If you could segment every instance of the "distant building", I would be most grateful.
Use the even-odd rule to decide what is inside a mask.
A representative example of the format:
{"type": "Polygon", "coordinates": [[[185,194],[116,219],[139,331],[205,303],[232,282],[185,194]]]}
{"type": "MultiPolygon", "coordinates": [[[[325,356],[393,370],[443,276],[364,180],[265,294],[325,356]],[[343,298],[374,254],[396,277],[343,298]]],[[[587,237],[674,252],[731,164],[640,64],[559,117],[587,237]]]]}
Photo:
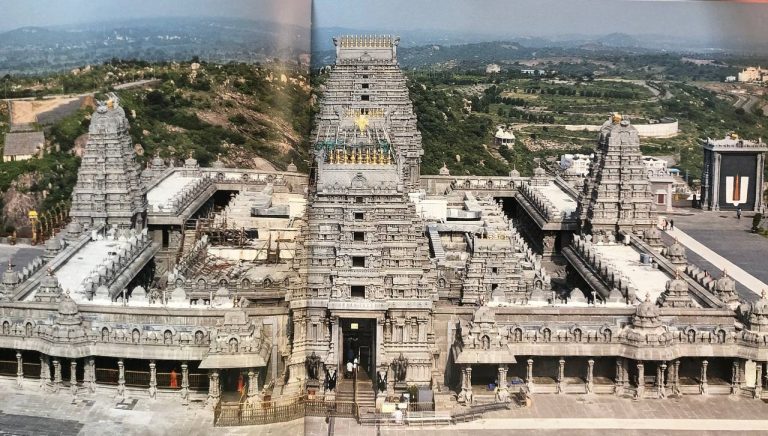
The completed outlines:
{"type": "Polygon", "coordinates": [[[6,134],[3,151],[3,162],[10,162],[30,159],[35,156],[39,156],[42,152],[45,141],[43,132],[39,131],[33,132],[12,132],[6,134]]]}
{"type": "Polygon", "coordinates": [[[488,64],[486,67],[486,72],[487,74],[491,74],[500,73],[501,71],[501,67],[497,64],[488,64]]]}
{"type": "Polygon", "coordinates": [[[768,81],[768,70],[764,69],[760,67],[749,67],[738,73],[738,82],[763,82],[768,81]]]}
{"type": "Polygon", "coordinates": [[[658,211],[667,211],[671,209],[672,194],[674,190],[675,181],[669,170],[667,161],[656,157],[647,156],[642,157],[651,186],[651,190],[654,197],[654,203],[658,211]]]}
{"type": "Polygon", "coordinates": [[[536,70],[534,69],[522,69],[521,72],[523,74],[531,75],[535,75],[536,74],[536,70]]]}
{"type": "Polygon", "coordinates": [[[568,170],[568,174],[579,175],[585,178],[588,174],[590,169],[593,156],[582,154],[565,154],[561,156],[560,163],[560,167],[563,171],[568,170]]]}
{"type": "Polygon", "coordinates": [[[708,138],[702,141],[702,146],[704,150],[704,165],[702,173],[702,191],[701,204],[711,210],[734,210],[738,208],[745,210],[760,211],[763,204],[763,180],[765,157],[768,146],[759,139],[755,141],[750,141],[739,138],[735,133],[723,139],[714,139],[708,138]]]}
{"type": "Polygon", "coordinates": [[[737,81],[737,77],[732,75],[730,76],[726,76],[724,80],[724,82],[729,83],[735,82],[737,81]]]}
{"type": "Polygon", "coordinates": [[[509,148],[513,148],[515,141],[515,135],[511,129],[507,129],[503,126],[499,126],[495,134],[495,140],[494,138],[495,145],[499,146],[503,145],[509,148]]]}

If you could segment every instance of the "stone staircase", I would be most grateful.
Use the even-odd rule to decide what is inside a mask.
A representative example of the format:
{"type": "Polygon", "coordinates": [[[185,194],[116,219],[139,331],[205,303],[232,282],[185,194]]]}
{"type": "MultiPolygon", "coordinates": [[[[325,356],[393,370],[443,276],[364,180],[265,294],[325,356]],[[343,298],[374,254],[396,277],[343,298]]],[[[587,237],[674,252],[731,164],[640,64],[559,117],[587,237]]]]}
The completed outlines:
{"type": "Polygon", "coordinates": [[[441,239],[437,230],[435,226],[428,226],[428,233],[429,239],[432,244],[432,247],[435,259],[439,262],[445,260],[445,254],[441,239]]]}
{"type": "Polygon", "coordinates": [[[181,254],[182,258],[188,255],[193,249],[196,242],[196,229],[185,229],[182,241],[181,254]]]}
{"type": "MultiPolygon", "coordinates": [[[[375,395],[372,382],[367,373],[361,372],[358,374],[357,389],[357,405],[362,409],[375,409],[375,395]]],[[[344,379],[338,384],[337,388],[336,401],[343,402],[355,402],[354,395],[354,381],[351,379],[344,379]]]]}

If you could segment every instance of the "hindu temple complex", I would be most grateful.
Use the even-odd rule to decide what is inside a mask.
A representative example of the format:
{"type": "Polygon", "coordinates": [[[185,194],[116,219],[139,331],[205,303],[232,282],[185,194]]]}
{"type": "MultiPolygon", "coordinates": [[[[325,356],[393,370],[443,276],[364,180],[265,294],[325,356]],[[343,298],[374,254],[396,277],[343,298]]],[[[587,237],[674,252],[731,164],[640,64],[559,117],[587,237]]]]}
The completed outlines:
{"type": "MultiPolygon", "coordinates": [[[[527,395],[594,394],[642,399],[684,395],[763,397],[768,359],[768,299],[761,289],[739,290],[726,271],[714,278],[689,261],[683,244],[662,240],[653,193],[640,150],[640,137],[628,117],[613,113],[597,134],[590,170],[583,178],[536,169],[532,177],[452,175],[445,167],[438,176],[421,174],[421,135],[397,57],[399,38],[388,36],[342,36],[334,39],[337,55],[315,118],[309,174],[298,173],[293,164],[285,172],[227,168],[219,161],[205,168],[190,156],[180,166],[157,157],[143,170],[136,163],[127,119],[116,95],[99,104],[93,115],[66,229],[46,242],[44,255],[19,268],[5,267],[0,286],[0,374],[16,378],[18,387],[83,396],[96,390],[182,402],[201,400],[211,409],[256,407],[263,402],[307,398],[332,404],[355,403],[359,410],[379,410],[406,392],[437,410],[459,410],[467,405],[506,403],[523,388],[527,395]]],[[[707,201],[716,208],[719,199],[716,174],[707,201]]],[[[765,147],[754,147],[753,161],[763,164],[765,147]]],[[[743,191],[751,207],[760,203],[753,191],[743,191]]],[[[712,153],[729,144],[710,146],[712,153]]]]}

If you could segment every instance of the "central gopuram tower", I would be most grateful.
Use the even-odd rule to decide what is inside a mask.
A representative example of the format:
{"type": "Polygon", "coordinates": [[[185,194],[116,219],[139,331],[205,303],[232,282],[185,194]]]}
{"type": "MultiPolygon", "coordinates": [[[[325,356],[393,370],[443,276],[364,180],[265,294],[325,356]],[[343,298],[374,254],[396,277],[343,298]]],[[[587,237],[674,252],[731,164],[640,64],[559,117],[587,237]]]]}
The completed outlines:
{"type": "Polygon", "coordinates": [[[396,61],[397,38],[378,36],[336,37],[337,59],[328,79],[313,132],[313,153],[307,213],[294,266],[297,272],[289,297],[293,318],[292,345],[286,394],[299,387],[309,389],[322,384],[325,373],[337,374],[338,383],[343,383],[346,362],[359,358],[360,377],[374,381],[386,375],[388,394],[409,384],[428,385],[433,380],[434,335],[431,318],[433,304],[438,298],[423,223],[409,197],[410,191],[418,187],[421,141],[405,81],[396,61]],[[318,358],[322,359],[323,367],[316,381],[305,368],[318,358]],[[401,370],[406,360],[405,379],[401,370]]]}
{"type": "Polygon", "coordinates": [[[614,113],[611,119],[601,126],[595,160],[580,197],[579,210],[583,232],[592,234],[599,239],[606,238],[618,239],[618,232],[639,233],[656,225],[657,217],[653,205],[652,191],[642,158],[638,131],[627,118],[614,113]]]}

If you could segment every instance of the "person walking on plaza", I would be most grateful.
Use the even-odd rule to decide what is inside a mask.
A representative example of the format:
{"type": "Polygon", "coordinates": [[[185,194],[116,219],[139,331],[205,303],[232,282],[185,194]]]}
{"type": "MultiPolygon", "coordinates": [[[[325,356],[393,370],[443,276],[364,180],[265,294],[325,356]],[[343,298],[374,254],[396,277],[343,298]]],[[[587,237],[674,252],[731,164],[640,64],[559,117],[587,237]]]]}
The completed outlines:
{"type": "Polygon", "coordinates": [[[669,223],[670,225],[670,229],[673,230],[674,230],[674,220],[670,219],[669,223]]]}
{"type": "Polygon", "coordinates": [[[741,220],[741,216],[742,212],[740,207],[738,207],[736,211],[737,217],[737,219],[741,220]]]}

